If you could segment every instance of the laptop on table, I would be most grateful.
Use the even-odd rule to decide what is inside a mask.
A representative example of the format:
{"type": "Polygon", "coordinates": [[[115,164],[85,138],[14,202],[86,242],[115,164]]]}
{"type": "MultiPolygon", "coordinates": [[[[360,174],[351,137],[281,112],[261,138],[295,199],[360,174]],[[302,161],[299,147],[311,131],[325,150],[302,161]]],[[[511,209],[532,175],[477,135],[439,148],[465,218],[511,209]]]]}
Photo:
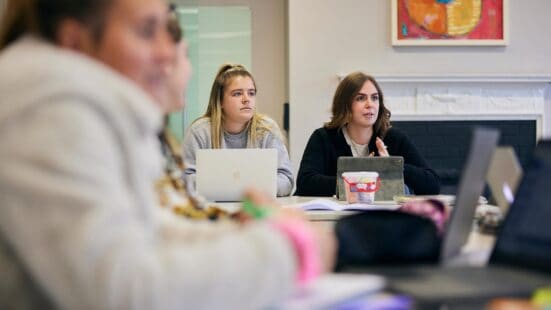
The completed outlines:
{"type": "Polygon", "coordinates": [[[486,128],[475,128],[472,134],[471,143],[469,150],[462,172],[455,201],[451,216],[446,229],[441,248],[440,259],[441,264],[446,265],[451,265],[456,264],[461,252],[462,247],[467,241],[472,229],[473,219],[479,202],[479,198],[485,186],[486,173],[490,164],[494,152],[497,146],[500,135],[498,130],[486,128]]]}
{"type": "Polygon", "coordinates": [[[210,201],[221,202],[235,202],[242,201],[244,192],[248,188],[254,188],[262,191],[270,197],[275,198],[277,191],[277,149],[199,149],[196,154],[196,192],[210,201]]]}
{"type": "Polygon", "coordinates": [[[511,203],[512,203],[520,180],[522,175],[522,168],[520,164],[513,148],[509,146],[502,147],[498,147],[494,153],[487,175],[487,180],[495,203],[504,215],[507,212],[511,203]]]}
{"type": "MultiPolygon", "coordinates": [[[[385,275],[389,282],[389,290],[406,294],[415,298],[420,307],[436,307],[443,304],[479,307],[491,298],[503,296],[512,297],[529,297],[536,288],[551,285],[551,232],[548,228],[548,223],[551,218],[551,193],[546,184],[551,175],[551,140],[539,144],[518,189],[517,195],[499,232],[487,267],[453,266],[449,254],[457,251],[454,239],[458,239],[454,225],[460,218],[455,214],[466,205],[459,204],[455,207],[450,226],[446,234],[442,250],[441,266],[425,266],[406,268],[397,267],[385,270],[371,270],[372,273],[385,275]]],[[[468,174],[469,164],[464,173],[468,174]]]]}

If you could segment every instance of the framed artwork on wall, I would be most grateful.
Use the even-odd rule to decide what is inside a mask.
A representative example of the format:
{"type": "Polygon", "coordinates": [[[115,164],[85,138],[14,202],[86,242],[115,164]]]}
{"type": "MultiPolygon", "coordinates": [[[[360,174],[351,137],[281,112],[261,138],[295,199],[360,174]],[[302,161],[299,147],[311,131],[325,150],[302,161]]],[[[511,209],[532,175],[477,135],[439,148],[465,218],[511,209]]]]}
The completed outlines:
{"type": "Polygon", "coordinates": [[[508,44],[508,0],[391,0],[391,18],[392,46],[445,46],[449,45],[458,46],[503,46],[508,44]]]}

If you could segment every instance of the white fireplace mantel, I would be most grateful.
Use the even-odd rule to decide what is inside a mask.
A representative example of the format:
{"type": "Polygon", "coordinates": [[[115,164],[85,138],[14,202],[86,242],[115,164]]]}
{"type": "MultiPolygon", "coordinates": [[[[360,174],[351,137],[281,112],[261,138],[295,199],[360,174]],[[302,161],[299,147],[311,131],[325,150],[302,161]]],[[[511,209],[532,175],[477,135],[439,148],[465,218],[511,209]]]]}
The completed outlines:
{"type": "MultiPolygon", "coordinates": [[[[419,74],[373,74],[383,90],[385,103],[392,113],[392,120],[536,120],[537,125],[537,140],[542,136],[545,119],[545,93],[551,82],[551,74],[453,74],[449,75],[419,74]]],[[[345,76],[338,74],[339,79],[345,76]]]]}
{"type": "MultiPolygon", "coordinates": [[[[410,74],[406,73],[402,74],[370,74],[376,78],[376,80],[381,83],[455,83],[453,82],[462,83],[551,83],[551,74],[519,74],[517,73],[483,74],[410,74]]],[[[337,76],[340,82],[345,75],[340,73],[337,76]]]]}

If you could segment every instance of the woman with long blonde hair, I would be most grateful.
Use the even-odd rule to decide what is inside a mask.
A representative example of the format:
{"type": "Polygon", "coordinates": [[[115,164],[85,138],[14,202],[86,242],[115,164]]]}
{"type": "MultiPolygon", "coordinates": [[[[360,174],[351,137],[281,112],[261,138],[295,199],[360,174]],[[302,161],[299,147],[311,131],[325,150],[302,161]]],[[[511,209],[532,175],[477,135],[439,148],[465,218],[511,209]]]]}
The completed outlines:
{"type": "Polygon", "coordinates": [[[185,134],[183,146],[186,168],[185,172],[189,179],[193,180],[193,176],[196,172],[195,168],[196,158],[195,154],[197,149],[218,148],[275,148],[278,152],[278,169],[277,196],[289,196],[293,187],[293,176],[288,153],[280,130],[275,121],[265,115],[256,112],[256,97],[257,91],[256,84],[252,75],[244,66],[237,64],[223,64],[219,70],[212,85],[208,107],[206,113],[192,124],[185,134]]]}

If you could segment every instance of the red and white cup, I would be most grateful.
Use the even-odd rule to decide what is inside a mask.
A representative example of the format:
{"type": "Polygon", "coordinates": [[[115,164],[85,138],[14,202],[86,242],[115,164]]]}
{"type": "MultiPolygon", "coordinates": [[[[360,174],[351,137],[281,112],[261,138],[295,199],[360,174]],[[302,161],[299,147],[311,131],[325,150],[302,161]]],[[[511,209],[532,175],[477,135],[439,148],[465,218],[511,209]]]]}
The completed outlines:
{"type": "Polygon", "coordinates": [[[359,172],[345,172],[341,174],[344,182],[346,194],[346,199],[348,203],[360,203],[373,204],[375,200],[375,193],[380,189],[380,181],[378,172],[366,171],[361,171],[359,172]]]}

